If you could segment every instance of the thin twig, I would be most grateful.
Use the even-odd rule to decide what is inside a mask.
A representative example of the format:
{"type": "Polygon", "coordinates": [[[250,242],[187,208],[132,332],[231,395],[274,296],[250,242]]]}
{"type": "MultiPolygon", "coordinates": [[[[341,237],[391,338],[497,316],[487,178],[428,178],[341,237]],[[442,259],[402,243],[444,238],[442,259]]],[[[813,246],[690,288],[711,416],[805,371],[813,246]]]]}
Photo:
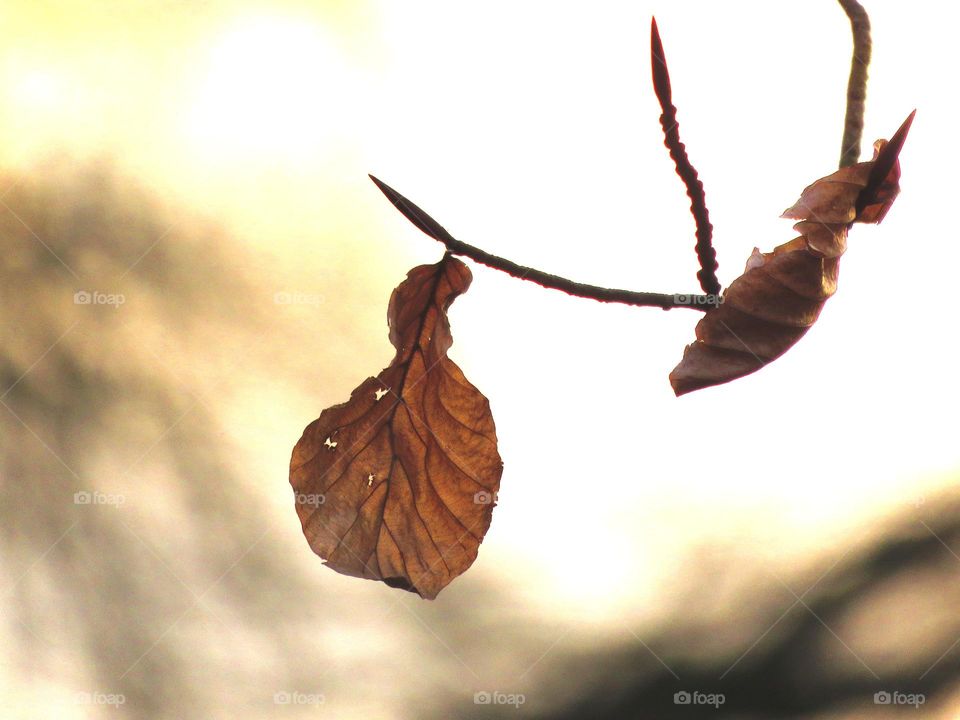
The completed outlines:
{"type": "Polygon", "coordinates": [[[857,0],[837,0],[850,20],[853,39],[853,51],[847,91],[845,122],[839,166],[844,167],[850,166],[858,162],[860,157],[864,120],[868,70],[872,48],[869,17],[866,11],[857,0]]]}
{"type": "Polygon", "coordinates": [[[685,184],[691,203],[691,211],[696,224],[696,251],[701,269],[696,275],[705,293],[716,296],[720,294],[720,285],[715,272],[718,267],[715,250],[712,245],[712,227],[706,205],[703,185],[688,157],[684,145],[680,140],[675,108],[672,104],[672,95],[668,70],[655,18],[651,24],[651,59],[654,88],[662,110],[660,120],[665,138],[665,143],[675,164],[677,173],[685,184]]]}
{"type": "Polygon", "coordinates": [[[636,306],[657,307],[667,310],[675,308],[686,308],[705,312],[720,302],[719,295],[673,294],[642,292],[608,288],[580,283],[532,268],[526,267],[494,255],[456,239],[422,209],[371,174],[371,179],[397,209],[412,223],[427,235],[445,245],[448,252],[467,257],[479,263],[504,272],[514,277],[536,283],[543,287],[559,290],[570,295],[603,302],[612,302],[636,306]]]}

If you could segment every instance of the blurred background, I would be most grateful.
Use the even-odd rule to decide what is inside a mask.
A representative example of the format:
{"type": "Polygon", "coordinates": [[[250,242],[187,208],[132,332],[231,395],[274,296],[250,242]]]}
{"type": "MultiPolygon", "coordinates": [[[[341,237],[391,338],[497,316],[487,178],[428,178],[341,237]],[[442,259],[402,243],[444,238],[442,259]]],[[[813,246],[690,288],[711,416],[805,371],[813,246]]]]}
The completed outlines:
{"type": "Polygon", "coordinates": [[[306,425],[392,359],[384,314],[390,292],[414,265],[436,262],[443,250],[397,214],[365,176],[371,171],[427,210],[460,239],[540,269],[599,285],[672,293],[696,291],[693,227],[684,192],[662,143],[649,69],[649,20],[655,13],[668,57],[682,136],[705,185],[724,285],[739,275],[754,245],[765,251],[795,236],[779,213],[838,162],[851,45],[848,22],[837,3],[706,2],[483,3],[340,1],[12,0],[0,6],[0,636],[0,716],[12,718],[789,718],[956,717],[960,712],[960,527],[956,289],[960,252],[952,218],[956,93],[946,86],[954,21],[944,4],[867,2],[874,28],[864,152],[919,109],[901,160],[903,192],[883,225],[854,227],[836,295],[806,337],[785,356],[752,377],[676,399],[666,378],[692,337],[699,313],[607,306],[545,290],[474,264],[474,286],[452,306],[453,358],[491,402],[505,465],[498,508],[475,565],[432,601],[325,569],[302,537],[287,478],[290,451],[306,425]]]}

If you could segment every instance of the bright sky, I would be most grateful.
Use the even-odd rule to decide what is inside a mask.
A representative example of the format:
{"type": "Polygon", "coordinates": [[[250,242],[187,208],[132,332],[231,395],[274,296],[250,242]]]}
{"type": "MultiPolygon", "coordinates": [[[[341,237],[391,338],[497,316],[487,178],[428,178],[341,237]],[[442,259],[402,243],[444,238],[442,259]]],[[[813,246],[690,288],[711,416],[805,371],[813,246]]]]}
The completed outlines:
{"type": "MultiPolygon", "coordinates": [[[[29,169],[62,154],[79,159],[109,156],[167,200],[223,222],[244,249],[268,260],[263,285],[318,293],[329,299],[317,312],[357,323],[341,336],[305,340],[313,360],[301,394],[233,400],[224,415],[271,413],[256,437],[240,437],[251,467],[282,491],[289,451],[303,426],[390,360],[384,316],[389,292],[413,265],[439,260],[441,248],[404,221],[365,177],[371,171],[420,205],[459,238],[497,254],[584,282],[667,293],[696,291],[693,229],[684,192],[662,144],[648,61],[649,16],[656,14],[670,67],[682,137],[705,185],[724,285],[740,274],[753,246],[766,250],[793,237],[789,222],[777,217],[808,184],[837,167],[850,48],[848,23],[836,3],[706,2],[485,2],[219,2],[67,3],[7,3],[0,11],[0,163],[29,169]]],[[[740,555],[762,566],[789,567],[795,558],[826,557],[954,481],[960,469],[955,403],[958,396],[955,269],[960,261],[951,217],[956,95],[942,80],[953,22],[929,20],[944,4],[872,2],[874,45],[864,147],[892,133],[914,107],[918,116],[901,157],[903,192],[883,225],[853,228],[838,287],[814,329],[782,359],[747,379],[675,399],[666,378],[692,336],[698,313],[605,306],[551,292],[474,265],[474,286],[452,306],[453,358],[491,401],[505,463],[499,506],[472,573],[512,587],[538,616],[615,635],[623,622],[656,619],[671,581],[696,571],[682,565],[693,548],[740,555]]],[[[365,586],[324,570],[332,587],[365,586]]]]}

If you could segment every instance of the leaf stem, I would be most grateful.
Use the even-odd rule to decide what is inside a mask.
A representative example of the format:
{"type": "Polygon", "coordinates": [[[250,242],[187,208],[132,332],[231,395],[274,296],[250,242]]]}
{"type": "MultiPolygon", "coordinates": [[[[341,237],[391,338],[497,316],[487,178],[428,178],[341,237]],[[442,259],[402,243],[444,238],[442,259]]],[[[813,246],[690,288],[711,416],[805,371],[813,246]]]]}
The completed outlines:
{"type": "Polygon", "coordinates": [[[853,48],[850,73],[848,82],[845,119],[839,166],[844,167],[850,166],[858,162],[860,157],[864,120],[868,72],[872,48],[870,21],[867,12],[857,0],[837,0],[850,20],[853,39],[853,48]]]}
{"type": "Polygon", "coordinates": [[[506,273],[516,278],[533,282],[543,287],[562,291],[570,295],[598,301],[648,307],[657,307],[667,310],[678,308],[706,311],[720,302],[718,295],[674,294],[643,292],[608,288],[581,283],[512,262],[456,239],[423,210],[398,192],[372,175],[371,179],[397,209],[413,224],[426,234],[445,245],[447,252],[466,257],[479,263],[506,273]]]}

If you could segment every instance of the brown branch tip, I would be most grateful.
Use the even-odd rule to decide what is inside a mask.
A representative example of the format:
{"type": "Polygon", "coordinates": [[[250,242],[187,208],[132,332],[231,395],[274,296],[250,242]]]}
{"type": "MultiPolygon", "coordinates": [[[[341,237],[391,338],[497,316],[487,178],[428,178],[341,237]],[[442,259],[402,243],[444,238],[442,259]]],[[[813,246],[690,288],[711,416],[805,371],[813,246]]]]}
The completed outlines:
{"type": "Polygon", "coordinates": [[[719,296],[721,289],[716,273],[718,267],[715,250],[712,245],[712,229],[706,204],[704,188],[680,138],[676,107],[672,103],[672,90],[664,51],[655,18],[651,22],[651,64],[654,89],[662,110],[660,121],[665,139],[664,143],[670,152],[678,174],[685,186],[691,202],[691,210],[696,226],[696,243],[695,248],[700,267],[697,276],[704,293],[719,296]]]}
{"type": "Polygon", "coordinates": [[[666,310],[677,308],[687,308],[704,312],[721,302],[717,295],[701,295],[689,293],[667,294],[614,289],[580,283],[515,263],[458,240],[422,209],[385,183],[370,174],[371,179],[400,213],[419,229],[430,237],[444,244],[447,252],[467,257],[479,263],[506,273],[516,278],[536,283],[546,288],[559,290],[573,296],[604,302],[612,302],[636,306],[657,307],[666,310]]]}

